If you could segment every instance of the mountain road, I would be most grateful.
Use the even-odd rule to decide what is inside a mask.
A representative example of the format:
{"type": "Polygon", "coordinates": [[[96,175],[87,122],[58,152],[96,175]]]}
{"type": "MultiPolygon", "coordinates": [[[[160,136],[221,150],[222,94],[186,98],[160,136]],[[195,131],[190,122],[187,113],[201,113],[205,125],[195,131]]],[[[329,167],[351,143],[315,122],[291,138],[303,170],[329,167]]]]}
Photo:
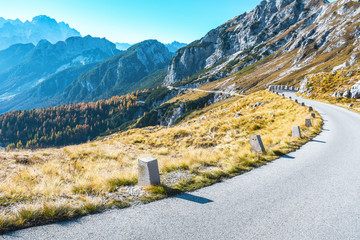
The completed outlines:
{"type": "Polygon", "coordinates": [[[0,239],[162,239],[327,239],[360,239],[360,114],[332,105],[300,98],[287,91],[286,95],[310,105],[321,114],[324,120],[323,132],[298,150],[282,157],[268,164],[244,174],[196,191],[183,194],[144,205],[140,205],[120,210],[110,210],[103,213],[87,216],[71,221],[26,229],[5,234],[0,239]]]}

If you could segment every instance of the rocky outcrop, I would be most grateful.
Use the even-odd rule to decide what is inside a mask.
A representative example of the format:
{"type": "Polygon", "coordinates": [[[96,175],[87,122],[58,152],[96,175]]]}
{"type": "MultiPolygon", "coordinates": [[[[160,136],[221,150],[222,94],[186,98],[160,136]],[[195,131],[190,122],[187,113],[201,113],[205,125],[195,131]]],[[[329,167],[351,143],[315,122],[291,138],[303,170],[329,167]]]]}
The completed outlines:
{"type": "MultiPolygon", "coordinates": [[[[138,121],[136,127],[142,127],[160,125],[168,127],[175,124],[185,116],[196,110],[200,109],[213,103],[215,99],[215,94],[211,93],[209,95],[193,100],[182,102],[177,102],[179,101],[169,103],[165,103],[153,109],[138,121]]],[[[174,92],[179,92],[174,89],[170,92],[171,96],[174,92]]]]}
{"type": "Polygon", "coordinates": [[[308,91],[307,87],[308,83],[308,77],[305,77],[304,80],[303,80],[300,82],[299,93],[304,93],[308,91]]]}
{"type": "Polygon", "coordinates": [[[359,81],[351,87],[351,90],[339,91],[334,92],[331,96],[333,97],[340,98],[352,98],[357,99],[355,98],[360,98],[360,81],[359,81]]]}
{"type": "Polygon", "coordinates": [[[185,111],[185,104],[183,103],[178,107],[176,107],[173,111],[172,115],[171,116],[167,118],[163,118],[160,122],[160,125],[165,126],[171,126],[175,124],[176,120],[177,120],[181,117],[182,117],[185,111]]]}
{"type": "Polygon", "coordinates": [[[354,85],[352,86],[351,91],[351,98],[360,98],[360,81],[359,81],[354,85]]]}

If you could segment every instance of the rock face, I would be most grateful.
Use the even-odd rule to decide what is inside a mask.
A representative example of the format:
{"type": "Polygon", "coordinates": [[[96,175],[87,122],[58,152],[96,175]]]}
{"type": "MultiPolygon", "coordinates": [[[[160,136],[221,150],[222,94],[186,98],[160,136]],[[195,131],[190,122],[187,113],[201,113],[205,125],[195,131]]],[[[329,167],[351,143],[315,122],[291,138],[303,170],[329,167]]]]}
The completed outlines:
{"type": "Polygon", "coordinates": [[[238,16],[219,27],[211,31],[200,40],[194,42],[178,52],[171,62],[165,83],[170,84],[191,76],[205,68],[209,69],[216,64],[225,60],[233,60],[243,54],[243,59],[251,53],[257,55],[249,62],[254,62],[263,58],[268,55],[273,53],[281,48],[290,41],[294,43],[288,47],[287,51],[291,50],[297,47],[303,47],[313,41],[310,36],[299,36],[302,30],[312,24],[317,17],[321,14],[324,9],[324,4],[328,1],[316,0],[273,0],[267,1],[263,0],[255,9],[249,13],[238,16]],[[298,24],[296,32],[283,32],[296,24],[298,24]],[[269,45],[264,43],[270,39],[275,40],[269,45]]]}
{"type": "MultiPolygon", "coordinates": [[[[360,10],[358,1],[344,0],[335,1],[330,3],[324,0],[264,0],[252,11],[238,16],[206,34],[203,38],[188,45],[177,52],[171,62],[164,83],[168,85],[188,79],[194,82],[224,78],[241,70],[252,64],[259,62],[268,56],[276,54],[277,58],[290,52],[292,57],[278,65],[280,69],[282,65],[291,63],[289,70],[279,75],[279,79],[293,72],[298,71],[308,65],[320,54],[327,54],[340,48],[351,47],[357,53],[348,54],[348,58],[343,65],[347,67],[353,66],[358,63],[358,59],[360,28],[358,27],[360,10]]],[[[314,69],[314,64],[309,71],[314,69]]]]}
{"type": "Polygon", "coordinates": [[[69,27],[69,25],[63,22],[59,22],[45,15],[41,15],[33,18],[32,21],[21,22],[19,19],[15,20],[5,20],[4,18],[0,18],[0,50],[5,49],[12,45],[20,43],[25,43],[23,44],[31,43],[35,45],[42,39],[46,39],[52,43],[55,43],[59,41],[63,41],[70,37],[77,36],[81,36],[79,32],[74,29],[69,27]]]}

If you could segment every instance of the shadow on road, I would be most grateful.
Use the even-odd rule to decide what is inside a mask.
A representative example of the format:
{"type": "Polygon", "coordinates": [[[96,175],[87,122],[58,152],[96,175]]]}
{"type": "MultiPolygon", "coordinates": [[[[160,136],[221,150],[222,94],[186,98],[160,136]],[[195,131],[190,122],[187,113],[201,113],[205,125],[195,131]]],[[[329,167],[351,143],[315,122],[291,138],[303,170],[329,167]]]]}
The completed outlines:
{"type": "Polygon", "coordinates": [[[197,196],[196,196],[188,193],[185,193],[175,196],[175,198],[179,198],[185,200],[192,201],[190,202],[195,202],[201,204],[205,204],[213,202],[212,200],[205,198],[197,196]]]}
{"type": "Polygon", "coordinates": [[[311,142],[323,143],[327,143],[325,141],[315,140],[311,140],[311,142]]]}
{"type": "Polygon", "coordinates": [[[287,154],[282,153],[281,151],[275,151],[277,150],[274,151],[275,155],[277,155],[279,157],[291,159],[295,159],[295,157],[290,156],[287,154]]]}

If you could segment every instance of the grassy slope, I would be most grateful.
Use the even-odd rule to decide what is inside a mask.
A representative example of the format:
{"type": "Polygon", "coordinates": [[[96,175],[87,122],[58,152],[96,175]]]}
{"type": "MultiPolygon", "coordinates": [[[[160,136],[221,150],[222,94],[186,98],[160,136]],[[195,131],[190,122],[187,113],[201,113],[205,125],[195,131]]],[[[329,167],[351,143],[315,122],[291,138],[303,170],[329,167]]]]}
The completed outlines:
{"type": "Polygon", "coordinates": [[[345,70],[334,73],[321,73],[314,75],[308,77],[308,82],[307,87],[312,88],[311,94],[301,94],[305,97],[315,100],[317,100],[337,105],[360,113],[360,103],[357,99],[347,98],[340,98],[332,97],[333,93],[340,91],[345,92],[346,90],[350,90],[352,86],[360,80],[360,71],[356,70],[351,71],[349,70],[345,70]],[[353,107],[349,108],[349,104],[353,104],[353,107]]]}
{"type": "Polygon", "coordinates": [[[158,127],[131,130],[113,135],[103,140],[56,149],[49,149],[34,151],[7,152],[2,155],[0,177],[1,181],[0,188],[0,231],[4,232],[13,229],[68,219],[114,206],[123,207],[136,200],[147,201],[161,198],[187,190],[193,190],[250,170],[273,160],[286,153],[296,149],[320,132],[322,121],[318,114],[313,128],[305,128],[304,119],[310,117],[307,109],[289,100],[268,92],[262,91],[243,98],[233,97],[192,113],[176,126],[168,128],[158,127]],[[142,189],[132,185],[137,183],[137,159],[146,156],[156,157],[159,161],[163,185],[142,189]],[[260,134],[267,150],[267,154],[257,154],[250,151],[249,135],[260,134]],[[291,129],[293,125],[300,125],[305,138],[299,139],[291,138],[291,129]],[[184,176],[173,181],[166,181],[175,173],[184,176]],[[251,107],[257,102],[264,102],[265,104],[255,109],[251,107]],[[237,118],[233,117],[240,110],[243,116],[237,118]],[[129,189],[139,193],[134,195],[127,192],[129,189]]]}

